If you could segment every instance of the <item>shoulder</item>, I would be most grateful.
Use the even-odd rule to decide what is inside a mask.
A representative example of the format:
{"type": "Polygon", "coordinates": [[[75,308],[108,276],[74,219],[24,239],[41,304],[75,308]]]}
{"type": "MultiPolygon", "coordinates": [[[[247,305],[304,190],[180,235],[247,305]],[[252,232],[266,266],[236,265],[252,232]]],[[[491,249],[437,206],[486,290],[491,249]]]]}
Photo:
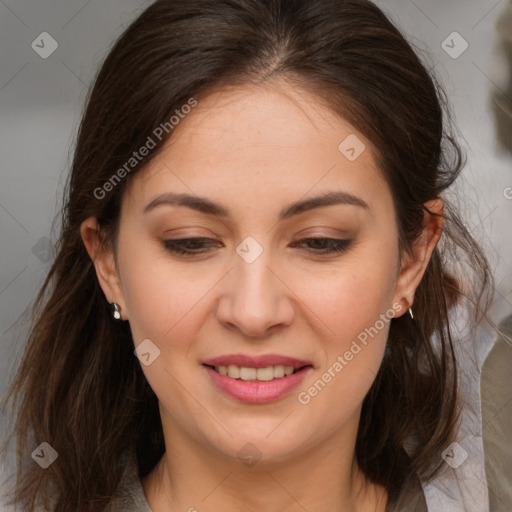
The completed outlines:
{"type": "Polygon", "coordinates": [[[152,512],[146,499],[142,485],[139,476],[136,461],[133,455],[126,453],[123,458],[125,466],[123,476],[116,495],[111,503],[111,507],[109,508],[109,512],[152,512]]]}

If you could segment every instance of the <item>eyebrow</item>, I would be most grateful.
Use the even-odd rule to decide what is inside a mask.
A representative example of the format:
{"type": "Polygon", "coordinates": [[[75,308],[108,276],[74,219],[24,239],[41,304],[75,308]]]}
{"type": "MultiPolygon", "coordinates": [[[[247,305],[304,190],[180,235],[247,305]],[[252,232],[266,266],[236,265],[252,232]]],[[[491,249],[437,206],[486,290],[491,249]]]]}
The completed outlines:
{"type": "MultiPolygon", "coordinates": [[[[369,210],[368,204],[360,198],[344,191],[333,191],[292,203],[281,210],[278,217],[279,221],[285,220],[297,215],[317,208],[340,204],[357,206],[364,209],[369,210]]],[[[187,194],[165,193],[154,198],[144,209],[144,213],[148,212],[162,205],[167,205],[184,206],[205,214],[226,218],[231,215],[229,210],[220,204],[204,197],[187,194]]]]}

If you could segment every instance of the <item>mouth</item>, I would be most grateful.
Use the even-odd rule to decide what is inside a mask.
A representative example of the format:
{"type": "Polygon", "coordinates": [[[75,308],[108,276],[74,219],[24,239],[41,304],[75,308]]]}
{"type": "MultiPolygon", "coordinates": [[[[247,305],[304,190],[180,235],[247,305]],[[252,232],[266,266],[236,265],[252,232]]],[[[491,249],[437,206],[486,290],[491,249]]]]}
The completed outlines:
{"type": "Polygon", "coordinates": [[[240,366],[232,364],[230,365],[220,365],[216,366],[212,365],[205,365],[221,375],[226,376],[232,379],[238,379],[247,382],[269,382],[275,380],[282,379],[305,370],[305,369],[313,366],[310,364],[306,364],[301,366],[295,367],[291,365],[273,365],[262,367],[258,367],[240,366]]]}
{"type": "Polygon", "coordinates": [[[271,354],[256,356],[249,356],[241,354],[222,356],[204,361],[202,365],[209,375],[214,386],[223,393],[238,401],[252,403],[264,403],[276,401],[284,398],[299,386],[309,371],[314,368],[311,362],[290,357],[271,354]]]}

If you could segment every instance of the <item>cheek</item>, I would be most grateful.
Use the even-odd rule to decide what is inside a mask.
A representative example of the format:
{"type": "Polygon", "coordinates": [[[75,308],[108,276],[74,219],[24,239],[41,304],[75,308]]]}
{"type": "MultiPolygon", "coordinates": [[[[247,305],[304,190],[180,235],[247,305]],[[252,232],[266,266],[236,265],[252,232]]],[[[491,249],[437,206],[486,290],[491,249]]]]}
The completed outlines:
{"type": "Polygon", "coordinates": [[[303,290],[307,297],[304,301],[321,321],[317,319],[315,333],[326,333],[320,336],[322,343],[323,354],[321,367],[315,376],[302,386],[301,390],[304,394],[299,399],[299,403],[308,403],[321,415],[336,403],[336,409],[332,411],[333,420],[340,421],[358,407],[374,381],[382,361],[389,331],[391,321],[395,314],[392,305],[395,281],[394,269],[392,263],[397,254],[391,246],[388,251],[362,251],[352,260],[348,260],[343,269],[320,281],[317,276],[309,281],[303,290]]]}
{"type": "Polygon", "coordinates": [[[356,425],[362,403],[374,381],[382,361],[387,333],[383,330],[380,334],[365,345],[357,341],[348,343],[343,349],[332,351],[329,355],[329,363],[319,371],[317,375],[300,389],[297,395],[297,400],[304,418],[302,429],[307,437],[314,439],[327,436],[338,430],[343,425],[356,425]],[[321,426],[317,423],[321,419],[321,426]]]}
{"type": "Polygon", "coordinates": [[[391,307],[388,301],[387,293],[380,295],[368,292],[374,284],[355,279],[341,283],[337,291],[324,292],[316,306],[323,316],[331,334],[322,339],[325,353],[323,364],[325,371],[329,370],[331,375],[336,374],[337,378],[331,380],[336,381],[333,387],[348,393],[348,396],[356,397],[361,393],[357,392],[370,386],[379,368],[387,340],[392,314],[385,314],[391,307]]]}
{"type": "Polygon", "coordinates": [[[347,260],[335,270],[323,275],[317,274],[311,274],[307,277],[302,276],[296,283],[302,283],[299,294],[304,303],[309,307],[324,324],[325,332],[337,339],[343,344],[374,324],[385,312],[391,308],[396,280],[392,263],[395,254],[391,250],[387,255],[381,251],[360,252],[352,258],[347,260]],[[380,257],[374,255],[379,253],[380,257]]]}
{"type": "Polygon", "coordinates": [[[150,251],[139,248],[127,246],[129,257],[125,257],[122,268],[123,295],[127,306],[130,324],[135,344],[146,338],[152,339],[160,348],[169,345],[163,342],[169,339],[187,339],[186,329],[192,329],[191,324],[194,319],[194,313],[204,297],[205,291],[212,287],[215,279],[200,279],[190,270],[185,267],[181,269],[169,264],[169,260],[164,253],[160,255],[155,254],[155,250],[150,251]]]}
{"type": "MultiPolygon", "coordinates": [[[[311,417],[319,417],[325,420],[324,429],[335,429],[355,414],[375,379],[381,365],[394,312],[391,306],[389,288],[392,282],[381,288],[375,281],[376,275],[371,273],[358,274],[338,279],[335,286],[323,287],[309,297],[312,310],[317,311],[323,322],[317,322],[317,327],[327,334],[319,336],[323,354],[320,368],[303,384],[298,392],[297,399],[300,404],[305,406],[311,417]]],[[[379,279],[389,279],[383,274],[379,279]]],[[[318,336],[319,330],[314,329],[318,336]]]]}

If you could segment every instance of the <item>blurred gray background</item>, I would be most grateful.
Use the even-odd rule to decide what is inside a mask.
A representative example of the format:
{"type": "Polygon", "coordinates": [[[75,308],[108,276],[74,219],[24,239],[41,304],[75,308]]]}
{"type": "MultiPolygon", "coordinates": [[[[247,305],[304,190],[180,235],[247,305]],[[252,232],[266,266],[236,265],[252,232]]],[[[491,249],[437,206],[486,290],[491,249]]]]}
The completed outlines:
{"type": "MultiPolygon", "coordinates": [[[[0,148],[1,154],[0,233],[1,260],[0,273],[0,395],[4,394],[22,355],[29,322],[28,310],[48,270],[56,233],[51,232],[52,222],[60,207],[64,182],[70,167],[73,146],[87,89],[100,63],[119,34],[151,2],[132,0],[0,0],[0,148]]],[[[496,20],[506,6],[507,0],[388,0],[377,2],[400,28],[443,84],[451,102],[461,144],[468,160],[459,188],[464,197],[465,213],[473,233],[486,247],[496,275],[497,289],[490,316],[497,322],[512,312],[512,157],[497,145],[489,94],[491,90],[506,90],[510,74],[504,56],[497,47],[496,20]]],[[[490,341],[485,341],[476,348],[478,364],[482,362],[490,348],[490,341]]],[[[0,434],[6,430],[9,420],[5,410],[0,415],[0,434]]]]}

